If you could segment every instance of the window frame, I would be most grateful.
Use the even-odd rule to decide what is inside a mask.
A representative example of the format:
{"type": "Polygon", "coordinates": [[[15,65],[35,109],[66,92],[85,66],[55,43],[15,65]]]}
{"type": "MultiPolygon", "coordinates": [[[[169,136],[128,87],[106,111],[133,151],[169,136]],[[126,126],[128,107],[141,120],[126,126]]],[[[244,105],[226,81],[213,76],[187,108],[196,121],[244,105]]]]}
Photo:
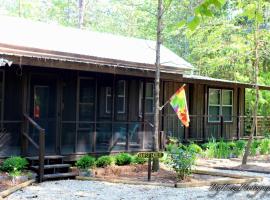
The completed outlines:
{"type": "Polygon", "coordinates": [[[119,86],[118,84],[121,83],[123,83],[123,94],[118,94],[119,90],[118,89],[120,88],[117,88],[117,99],[116,101],[118,101],[118,98],[123,98],[123,101],[122,110],[119,110],[119,108],[117,105],[117,113],[120,114],[124,114],[126,111],[126,81],[124,80],[120,80],[117,82],[117,87],[119,86]]]}
{"type": "Polygon", "coordinates": [[[208,114],[209,116],[211,106],[215,107],[219,107],[219,115],[218,120],[210,120],[210,118],[212,117],[208,116],[208,123],[220,123],[221,121],[221,117],[219,117],[223,115],[223,107],[230,107],[231,109],[231,120],[225,120],[222,122],[228,123],[232,123],[233,121],[233,117],[232,119],[233,113],[233,100],[234,90],[232,89],[213,88],[208,88],[208,114]],[[210,90],[212,90],[219,91],[220,93],[219,102],[221,103],[217,104],[210,104],[210,90]],[[231,105],[223,105],[223,92],[225,91],[230,91],[232,96],[231,95],[232,100],[231,105]]]}
{"type": "Polygon", "coordinates": [[[154,83],[152,82],[145,82],[141,81],[140,83],[139,94],[139,113],[142,114],[142,110],[143,106],[144,106],[144,114],[154,114],[155,98],[155,96],[154,91],[155,91],[154,87],[154,83]],[[148,84],[152,85],[153,91],[152,90],[153,96],[151,97],[147,97],[146,95],[147,91],[146,93],[147,84],[148,84]],[[151,112],[147,112],[146,109],[146,100],[152,100],[153,104],[152,110],[151,112]],[[144,87],[144,82],[145,84],[145,92],[143,91],[144,87]],[[143,103],[143,99],[144,97],[144,101],[143,103]],[[143,104],[144,102],[144,105],[143,104]]]}
{"type": "Polygon", "coordinates": [[[106,95],[105,102],[105,113],[107,114],[111,114],[112,110],[111,108],[109,111],[108,107],[109,103],[108,102],[108,98],[111,98],[112,101],[112,87],[108,86],[106,86],[105,89],[105,97],[106,95]],[[108,92],[110,89],[110,93],[108,92]]]}

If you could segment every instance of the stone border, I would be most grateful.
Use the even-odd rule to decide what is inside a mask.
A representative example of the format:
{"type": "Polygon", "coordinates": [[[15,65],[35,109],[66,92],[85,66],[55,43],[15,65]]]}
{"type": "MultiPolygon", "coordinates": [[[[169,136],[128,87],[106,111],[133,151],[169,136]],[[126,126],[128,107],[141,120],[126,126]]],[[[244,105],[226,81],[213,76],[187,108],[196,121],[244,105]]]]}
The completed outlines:
{"type": "Polygon", "coordinates": [[[20,184],[14,186],[8,189],[1,192],[0,193],[0,199],[2,199],[17,191],[18,190],[19,190],[30,185],[35,182],[35,179],[30,179],[32,180],[29,180],[20,184]]]}
{"type": "Polygon", "coordinates": [[[217,184],[221,185],[226,184],[246,184],[254,182],[258,182],[262,181],[262,177],[247,176],[232,174],[212,171],[196,170],[191,171],[196,174],[201,174],[213,176],[217,176],[233,178],[234,179],[226,180],[219,180],[221,179],[206,181],[200,181],[196,183],[177,183],[173,184],[167,183],[147,182],[141,181],[123,180],[119,179],[109,179],[92,177],[88,177],[76,176],[76,180],[80,180],[85,181],[83,180],[98,181],[103,181],[113,183],[131,184],[136,185],[147,185],[158,186],[178,188],[196,187],[209,186],[213,184],[217,184]]]}

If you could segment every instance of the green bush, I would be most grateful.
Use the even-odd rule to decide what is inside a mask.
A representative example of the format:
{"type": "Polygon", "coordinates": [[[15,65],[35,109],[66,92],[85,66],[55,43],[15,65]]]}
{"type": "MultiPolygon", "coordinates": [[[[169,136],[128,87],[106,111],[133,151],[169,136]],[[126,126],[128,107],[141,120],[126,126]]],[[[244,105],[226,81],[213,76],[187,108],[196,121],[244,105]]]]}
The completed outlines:
{"type": "Polygon", "coordinates": [[[177,145],[175,144],[169,143],[171,144],[166,145],[165,149],[166,147],[166,151],[170,152],[175,148],[177,148],[177,145]]]}
{"type": "Polygon", "coordinates": [[[221,141],[217,143],[214,155],[214,157],[219,158],[228,158],[230,154],[229,149],[228,143],[227,143],[222,140],[221,141]]]}
{"type": "Polygon", "coordinates": [[[132,160],[132,156],[130,154],[126,153],[119,153],[121,154],[117,154],[115,157],[115,164],[120,166],[124,165],[128,165],[130,164],[132,160]]]}
{"type": "Polygon", "coordinates": [[[104,167],[109,166],[113,163],[113,159],[112,156],[102,156],[98,158],[96,162],[96,166],[99,167],[104,167]]]}
{"type": "Polygon", "coordinates": [[[80,169],[86,169],[94,167],[95,163],[95,158],[87,155],[86,155],[82,157],[77,161],[76,161],[75,165],[80,169]]]}
{"type": "Polygon", "coordinates": [[[261,142],[258,140],[253,140],[253,142],[251,144],[250,152],[251,156],[255,156],[256,155],[259,148],[261,142]]]}
{"type": "Polygon", "coordinates": [[[27,165],[28,165],[28,161],[24,158],[17,156],[13,157],[11,157],[5,160],[4,161],[1,166],[1,171],[8,172],[10,175],[15,176],[20,175],[23,170],[26,169],[27,165]]]}
{"type": "Polygon", "coordinates": [[[268,139],[263,139],[261,142],[259,148],[261,156],[262,155],[269,153],[270,140],[268,139]]]}
{"type": "Polygon", "coordinates": [[[191,173],[191,168],[195,163],[196,155],[194,151],[190,151],[187,149],[185,150],[181,148],[176,148],[170,153],[171,159],[170,165],[174,170],[177,174],[177,177],[182,180],[186,178],[186,176],[190,175],[191,173]]]}
{"type": "Polygon", "coordinates": [[[198,145],[194,143],[192,143],[187,147],[189,151],[192,151],[196,153],[197,154],[201,154],[202,152],[202,148],[198,145]]]}
{"type": "Polygon", "coordinates": [[[212,140],[202,145],[205,150],[205,156],[209,158],[214,158],[216,154],[217,143],[215,139],[212,139],[212,140]]]}
{"type": "Polygon", "coordinates": [[[242,155],[243,155],[244,150],[246,145],[246,141],[242,140],[238,140],[235,142],[236,148],[234,154],[238,157],[242,155]]]}
{"type": "Polygon", "coordinates": [[[146,158],[138,157],[137,155],[133,157],[132,162],[132,163],[139,164],[144,164],[148,161],[147,160],[146,158]]]}

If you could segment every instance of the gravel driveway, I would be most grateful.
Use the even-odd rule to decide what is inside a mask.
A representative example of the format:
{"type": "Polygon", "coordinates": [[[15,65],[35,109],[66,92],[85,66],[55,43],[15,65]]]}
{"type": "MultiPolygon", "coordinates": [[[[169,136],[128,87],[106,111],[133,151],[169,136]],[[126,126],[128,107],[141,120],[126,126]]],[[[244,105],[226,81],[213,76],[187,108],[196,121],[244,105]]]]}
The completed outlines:
{"type": "MultiPolygon", "coordinates": [[[[227,199],[231,200],[258,199],[270,199],[270,191],[267,193],[260,192],[253,196],[248,196],[256,194],[254,192],[246,191],[237,192],[221,191],[215,196],[211,196],[216,192],[210,191],[208,187],[194,188],[173,188],[153,186],[118,184],[102,182],[90,181],[68,180],[63,180],[59,181],[46,182],[32,186],[30,186],[9,196],[6,200],[27,200],[31,199],[36,200],[67,200],[88,199],[125,200],[145,200],[154,200],[158,199],[158,200],[201,199],[227,199]]],[[[264,181],[259,184],[270,187],[270,175],[250,173],[241,173],[247,175],[255,175],[264,177],[264,181]]],[[[229,172],[239,174],[239,172],[231,171],[229,172]]],[[[219,169],[214,171],[220,171],[219,169]]]]}

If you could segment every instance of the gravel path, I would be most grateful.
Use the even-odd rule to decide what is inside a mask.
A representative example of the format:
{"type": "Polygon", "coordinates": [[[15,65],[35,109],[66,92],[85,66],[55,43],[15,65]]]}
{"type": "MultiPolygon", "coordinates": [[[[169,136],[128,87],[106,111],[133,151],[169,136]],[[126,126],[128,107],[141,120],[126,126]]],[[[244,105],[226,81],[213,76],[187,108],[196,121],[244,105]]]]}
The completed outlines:
{"type": "MultiPolygon", "coordinates": [[[[255,193],[250,191],[233,192],[227,191],[220,191],[216,196],[212,196],[216,193],[213,191],[209,191],[209,187],[193,188],[173,188],[153,186],[118,184],[102,182],[90,181],[67,180],[47,182],[30,186],[11,195],[6,200],[27,200],[31,199],[36,200],[79,200],[99,199],[114,200],[164,200],[177,200],[182,199],[186,200],[191,199],[226,199],[233,200],[256,199],[270,199],[270,191],[266,193],[260,192],[253,196],[255,193]]],[[[259,184],[270,187],[270,175],[251,173],[246,172],[241,174],[250,175],[263,176],[265,180],[259,184]]],[[[228,173],[234,173],[238,174],[241,172],[233,171],[225,171],[228,173]]],[[[222,170],[214,170],[218,172],[222,170]]]]}

